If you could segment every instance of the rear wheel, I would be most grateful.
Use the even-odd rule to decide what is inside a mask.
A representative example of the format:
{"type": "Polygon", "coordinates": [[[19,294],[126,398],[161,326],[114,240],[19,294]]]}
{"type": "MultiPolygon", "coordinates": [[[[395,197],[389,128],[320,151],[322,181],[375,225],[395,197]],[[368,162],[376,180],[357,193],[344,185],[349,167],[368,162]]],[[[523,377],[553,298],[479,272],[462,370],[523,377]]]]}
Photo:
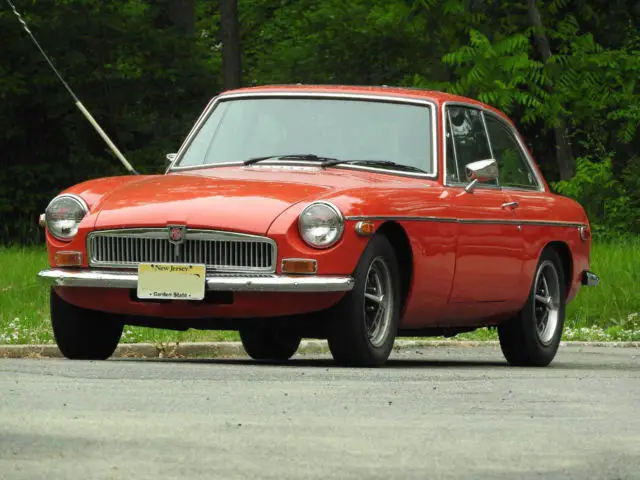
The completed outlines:
{"type": "Polygon", "coordinates": [[[499,338],[502,351],[505,357],[510,364],[518,366],[548,366],[556,355],[561,339],[564,324],[566,291],[564,273],[559,255],[555,250],[548,248],[542,254],[539,260],[527,303],[517,317],[498,327],[499,338]]]}
{"type": "Polygon", "coordinates": [[[328,342],[330,350],[337,363],[354,366],[379,366],[386,363],[394,344],[400,316],[400,280],[398,264],[393,247],[385,236],[377,235],[372,238],[362,255],[354,275],[355,283],[354,289],[348,293],[331,312],[332,316],[329,329],[328,342]]]}
{"type": "Polygon", "coordinates": [[[103,360],[109,358],[114,352],[120,340],[124,325],[120,322],[116,321],[113,316],[106,313],[79,308],[63,300],[52,288],[50,294],[50,312],[54,337],[58,347],[63,355],[70,359],[95,360],[103,360]]]}
{"type": "Polygon", "coordinates": [[[299,347],[301,340],[301,336],[294,331],[283,329],[262,327],[241,329],[239,332],[242,344],[247,354],[252,358],[258,360],[284,361],[289,359],[295,354],[299,347]]]}

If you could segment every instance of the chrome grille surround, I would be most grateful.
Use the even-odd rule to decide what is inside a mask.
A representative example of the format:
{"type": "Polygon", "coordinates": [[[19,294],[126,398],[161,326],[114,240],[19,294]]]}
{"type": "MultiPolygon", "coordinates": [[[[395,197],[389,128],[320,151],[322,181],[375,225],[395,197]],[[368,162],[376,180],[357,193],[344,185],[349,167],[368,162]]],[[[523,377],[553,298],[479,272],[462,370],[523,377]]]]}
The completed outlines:
{"type": "Polygon", "coordinates": [[[277,247],[275,241],[267,237],[225,231],[192,229],[185,229],[185,238],[181,244],[175,245],[169,241],[169,228],[138,228],[134,229],[103,230],[90,232],[87,237],[87,254],[90,267],[126,269],[136,269],[141,262],[172,263],[188,263],[205,264],[209,273],[261,273],[266,274],[275,273],[277,257],[277,247]],[[179,255],[175,254],[177,248],[179,255]]]}

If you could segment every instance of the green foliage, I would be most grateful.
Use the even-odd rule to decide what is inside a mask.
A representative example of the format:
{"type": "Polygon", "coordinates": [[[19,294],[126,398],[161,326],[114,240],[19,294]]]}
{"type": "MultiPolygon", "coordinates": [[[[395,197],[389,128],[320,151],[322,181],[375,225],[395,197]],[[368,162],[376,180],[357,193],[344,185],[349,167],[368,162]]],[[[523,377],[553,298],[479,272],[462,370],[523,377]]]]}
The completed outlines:
{"type": "MultiPolygon", "coordinates": [[[[135,167],[141,172],[159,172],[164,164],[164,154],[176,149],[193,121],[210,97],[217,93],[219,68],[210,62],[210,53],[205,42],[186,37],[171,27],[162,25],[160,10],[151,3],[134,0],[99,1],[95,0],[58,0],[45,2],[16,2],[34,34],[78,96],[135,167]]],[[[54,194],[73,184],[94,177],[127,174],[124,169],[75,106],[69,95],[53,74],[12,13],[4,8],[0,13],[0,28],[5,46],[0,51],[0,99],[4,108],[0,120],[0,133],[3,154],[0,160],[0,218],[13,220],[2,224],[0,234],[4,242],[41,240],[36,224],[37,217],[54,194]]]]}
{"type": "Polygon", "coordinates": [[[271,0],[248,0],[240,2],[245,57],[246,77],[249,84],[282,83],[298,83],[393,84],[418,67],[434,73],[438,68],[424,53],[438,40],[429,32],[431,19],[420,14],[423,7],[419,4],[413,5],[404,1],[370,0],[355,0],[348,2],[341,0],[275,2],[271,0]]]}
{"type": "MultiPolygon", "coordinates": [[[[631,35],[626,45],[619,49],[605,49],[595,41],[592,33],[580,34],[577,19],[568,15],[557,24],[557,30],[548,30],[549,37],[557,43],[557,53],[551,56],[547,64],[535,59],[536,53],[531,49],[533,30],[528,28],[508,36],[495,35],[493,42],[479,30],[471,29],[469,33],[469,44],[443,56],[442,62],[455,68],[458,79],[447,88],[450,92],[474,97],[510,113],[524,106],[523,123],[542,121],[547,128],[555,127],[561,115],[567,115],[575,132],[610,132],[612,127],[615,140],[622,143],[630,143],[637,137],[640,124],[640,93],[637,88],[640,75],[640,34],[631,35]]],[[[558,9],[562,3],[556,2],[558,9]]]]}
{"type": "Polygon", "coordinates": [[[621,180],[613,171],[611,156],[605,156],[600,160],[592,160],[586,157],[581,157],[577,159],[575,176],[571,180],[555,182],[551,185],[557,193],[573,198],[583,205],[592,225],[594,236],[601,238],[617,238],[626,236],[630,233],[640,233],[640,224],[638,214],[638,193],[627,180],[638,182],[636,177],[627,170],[621,180]]]}
{"type": "Polygon", "coordinates": [[[455,94],[474,97],[510,114],[518,106],[528,107],[527,115],[523,116],[523,121],[528,122],[534,121],[540,117],[542,108],[550,108],[548,103],[549,95],[542,89],[548,81],[544,74],[544,65],[536,60],[529,58],[530,42],[526,35],[519,33],[502,39],[492,44],[487,37],[477,30],[470,30],[470,44],[446,55],[441,59],[446,65],[459,66],[459,80],[449,86],[448,91],[455,94]]]}
{"type": "MultiPolygon", "coordinates": [[[[441,90],[474,97],[507,112],[515,121],[549,181],[557,178],[554,126],[564,119],[578,169],[576,178],[558,187],[586,204],[598,228],[640,232],[639,163],[640,139],[640,34],[637,11],[622,0],[537,0],[544,28],[533,30],[526,2],[511,0],[239,0],[243,58],[243,77],[249,86],[270,83],[337,83],[375,85],[401,85],[441,90]],[[536,34],[548,36],[552,56],[545,61],[539,53],[536,34]],[[592,174],[613,185],[604,189],[587,177],[592,174]]],[[[83,102],[140,172],[161,172],[165,153],[175,150],[207,101],[220,90],[221,66],[218,0],[196,1],[196,35],[187,37],[167,21],[167,1],[116,0],[108,2],[96,0],[16,0],[17,6],[44,47],[83,102]]],[[[4,154],[0,160],[0,218],[5,220],[0,229],[2,242],[42,240],[35,221],[51,197],[63,188],[88,178],[126,173],[73,104],[8,8],[0,7],[0,29],[3,33],[3,47],[0,51],[0,145],[4,154]]]]}

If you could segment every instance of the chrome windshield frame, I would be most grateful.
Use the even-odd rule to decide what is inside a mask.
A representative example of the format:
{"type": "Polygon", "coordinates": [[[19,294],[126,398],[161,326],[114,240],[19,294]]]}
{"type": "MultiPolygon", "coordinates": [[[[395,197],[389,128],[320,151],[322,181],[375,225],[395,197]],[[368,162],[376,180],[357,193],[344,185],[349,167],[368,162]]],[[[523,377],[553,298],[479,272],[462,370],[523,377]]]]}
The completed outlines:
{"type": "MultiPolygon", "coordinates": [[[[262,92],[247,92],[223,93],[214,98],[199,117],[180,147],[175,158],[167,168],[165,174],[184,171],[229,166],[242,166],[243,162],[227,162],[211,164],[184,166],[178,165],[187,149],[212,112],[220,102],[230,100],[252,98],[304,98],[341,99],[371,101],[391,103],[411,104],[430,108],[431,163],[434,171],[425,173],[402,170],[396,170],[392,168],[376,167],[348,164],[335,165],[335,168],[362,170],[380,173],[431,179],[438,179],[440,160],[438,156],[438,104],[433,100],[408,97],[400,95],[320,92],[306,91],[264,91],[262,92]]],[[[299,165],[318,166],[317,162],[297,160],[283,162],[277,161],[280,166],[285,163],[299,165]]],[[[276,163],[266,161],[259,164],[266,165],[276,163]]]]}

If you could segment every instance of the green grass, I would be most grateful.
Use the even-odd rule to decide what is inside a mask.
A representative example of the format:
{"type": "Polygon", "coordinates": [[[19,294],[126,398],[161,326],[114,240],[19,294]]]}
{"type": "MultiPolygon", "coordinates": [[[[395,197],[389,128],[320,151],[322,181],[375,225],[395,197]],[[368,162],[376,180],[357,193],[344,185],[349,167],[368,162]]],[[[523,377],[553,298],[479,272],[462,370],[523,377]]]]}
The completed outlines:
{"type": "MultiPolygon", "coordinates": [[[[592,252],[592,270],[600,276],[601,284],[595,288],[583,288],[576,299],[567,307],[567,319],[564,340],[627,340],[640,341],[640,238],[609,243],[595,243],[592,252]]],[[[48,291],[36,278],[37,272],[48,265],[46,250],[43,246],[24,248],[0,248],[0,343],[25,344],[54,342],[48,318],[48,291]]],[[[176,342],[238,340],[237,332],[192,330],[183,332],[135,327],[126,327],[122,342],[172,343],[176,342]]],[[[495,339],[497,334],[493,330],[482,329],[475,332],[460,335],[456,338],[478,340],[495,339]]]]}
{"type": "MultiPolygon", "coordinates": [[[[50,327],[48,290],[36,277],[38,271],[48,267],[47,251],[43,246],[24,248],[0,248],[0,344],[22,344],[53,343],[53,335],[50,327]]],[[[149,342],[157,344],[171,342],[238,340],[237,332],[219,331],[205,331],[191,330],[184,332],[136,327],[126,327],[121,342],[149,342]]]]}

